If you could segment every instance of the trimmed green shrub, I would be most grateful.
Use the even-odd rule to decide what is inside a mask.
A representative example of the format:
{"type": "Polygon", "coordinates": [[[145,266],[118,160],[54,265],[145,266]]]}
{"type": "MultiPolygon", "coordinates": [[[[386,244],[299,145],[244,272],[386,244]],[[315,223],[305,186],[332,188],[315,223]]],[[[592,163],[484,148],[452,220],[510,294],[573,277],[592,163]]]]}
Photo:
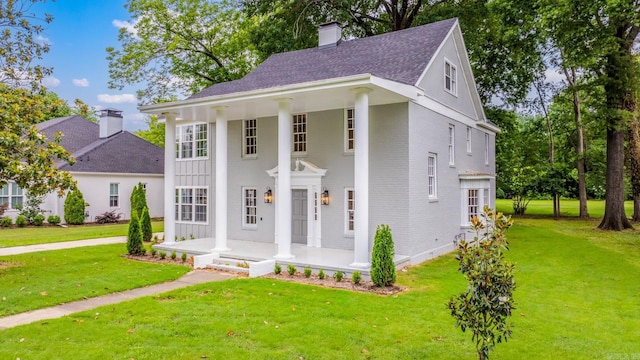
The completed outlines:
{"type": "Polygon", "coordinates": [[[18,215],[15,222],[18,227],[23,227],[27,224],[27,220],[25,216],[22,215],[18,215]]]}
{"type": "Polygon", "coordinates": [[[372,252],[371,275],[372,282],[379,287],[390,286],[394,284],[396,280],[396,272],[394,260],[394,245],[391,232],[388,225],[379,225],[377,228],[374,240],[374,244],[372,252]]]}
{"type": "Polygon", "coordinates": [[[132,212],[132,217],[130,221],[128,231],[127,246],[127,250],[130,255],[136,255],[141,254],[143,250],[142,235],[140,230],[140,226],[139,221],[136,214],[132,212]]]}
{"type": "Polygon", "coordinates": [[[324,269],[320,269],[318,274],[318,278],[321,280],[325,279],[326,275],[324,271],[322,270],[324,269]]]}
{"type": "Polygon", "coordinates": [[[309,267],[305,267],[304,270],[304,275],[307,279],[308,278],[311,276],[312,272],[311,268],[309,267]]]}
{"type": "Polygon", "coordinates": [[[177,258],[177,254],[175,250],[173,250],[170,255],[170,257],[173,261],[174,260],[177,258]]]}
{"type": "Polygon", "coordinates": [[[60,224],[61,221],[60,216],[56,215],[51,215],[47,218],[47,222],[52,225],[56,225],[60,224]]]}
{"type": "MultiPolygon", "coordinates": [[[[37,226],[41,226],[42,222],[38,225],[35,224],[35,219],[38,215],[42,215],[43,211],[40,207],[44,201],[44,196],[36,196],[31,193],[27,193],[25,202],[22,206],[21,210],[19,214],[24,216],[29,224],[33,224],[37,226]]],[[[42,219],[44,222],[44,215],[42,219]]]]}
{"type": "Polygon", "coordinates": [[[142,211],[142,215],[140,219],[141,232],[142,232],[143,241],[147,242],[151,241],[152,237],[152,226],[148,208],[145,206],[142,211]]]}
{"type": "Polygon", "coordinates": [[[166,252],[164,251],[160,251],[159,255],[160,257],[160,259],[164,260],[166,257],[166,252]]]}
{"type": "Polygon", "coordinates": [[[152,247],[150,251],[151,252],[151,256],[154,257],[155,257],[157,253],[157,249],[156,249],[152,247]]]}
{"type": "Polygon", "coordinates": [[[186,262],[187,258],[187,253],[182,253],[181,258],[181,259],[183,263],[186,262]]]}
{"type": "Polygon", "coordinates": [[[341,282],[344,276],[344,272],[339,270],[335,272],[333,276],[336,281],[337,282],[341,282]]]}
{"type": "Polygon", "coordinates": [[[293,275],[295,274],[297,270],[295,266],[291,264],[289,264],[287,268],[287,270],[288,274],[292,276],[293,275]]]}
{"type": "Polygon", "coordinates": [[[44,215],[41,214],[37,214],[33,219],[33,224],[36,226],[41,226],[43,223],[45,219],[44,215]]]}
{"type": "Polygon", "coordinates": [[[361,280],[362,280],[362,276],[360,271],[354,271],[352,275],[352,280],[353,284],[357,284],[356,285],[360,284],[361,280]]]}
{"type": "Polygon", "coordinates": [[[3,216],[1,220],[1,226],[4,227],[9,227],[13,224],[13,220],[9,217],[7,216],[3,216]]]}
{"type": "Polygon", "coordinates": [[[69,224],[79,225],[84,223],[85,215],[85,202],[82,193],[77,189],[70,192],[67,196],[65,200],[64,207],[64,217],[65,221],[69,224]]]}
{"type": "Polygon", "coordinates": [[[131,213],[135,212],[138,217],[142,220],[142,213],[144,208],[147,207],[146,194],[144,189],[142,183],[138,183],[138,185],[134,187],[130,198],[131,208],[131,213]]]}
{"type": "Polygon", "coordinates": [[[274,272],[277,276],[278,275],[281,273],[282,269],[280,264],[276,263],[274,268],[274,272]]]}

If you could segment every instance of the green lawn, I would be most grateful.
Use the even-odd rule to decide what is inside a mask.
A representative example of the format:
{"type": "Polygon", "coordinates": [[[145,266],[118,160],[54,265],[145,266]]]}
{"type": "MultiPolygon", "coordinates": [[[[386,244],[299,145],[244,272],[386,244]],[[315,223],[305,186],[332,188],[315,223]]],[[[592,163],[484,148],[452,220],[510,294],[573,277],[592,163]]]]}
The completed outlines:
{"type": "MultiPolygon", "coordinates": [[[[78,226],[70,226],[66,228],[49,226],[45,227],[13,228],[0,228],[0,248],[26,245],[79,240],[127,235],[128,224],[105,224],[103,225],[89,224],[78,226]]],[[[160,232],[164,231],[164,222],[160,221],[154,221],[152,227],[154,232],[160,232]]]]}
{"type": "Polygon", "coordinates": [[[128,260],[120,255],[127,252],[125,244],[118,244],[23,254],[19,255],[0,257],[0,316],[4,316],[82,299],[145,286],[176,279],[190,270],[186,267],[177,265],[162,265],[128,260]]]}
{"type": "MultiPolygon", "coordinates": [[[[553,216],[553,206],[551,200],[533,200],[529,203],[525,215],[548,216],[553,216]]],[[[579,217],[579,201],[575,199],[561,199],[560,208],[562,217],[579,217]]],[[[602,200],[589,200],[587,205],[589,214],[591,218],[602,218],[604,214],[605,202],[602,200]]],[[[513,213],[512,202],[510,199],[496,199],[496,209],[505,213],[513,213]]],[[[628,217],[631,217],[633,210],[633,201],[625,201],[625,210],[628,217]]]]}
{"type": "MultiPolygon", "coordinates": [[[[0,331],[0,358],[47,359],[61,357],[68,358],[163,359],[475,359],[475,353],[469,334],[457,330],[446,306],[448,299],[463,290],[465,285],[453,255],[448,255],[400,273],[399,282],[410,290],[396,296],[379,296],[262,279],[239,279],[200,285],[175,291],[156,297],[148,297],[80,313],[73,316],[0,331]]],[[[612,233],[593,230],[598,221],[535,219],[519,219],[510,232],[511,250],[507,256],[516,263],[516,310],[511,320],[514,332],[512,340],[497,347],[491,359],[633,359],[640,355],[640,308],[637,297],[640,292],[640,245],[636,231],[612,233]]]]}

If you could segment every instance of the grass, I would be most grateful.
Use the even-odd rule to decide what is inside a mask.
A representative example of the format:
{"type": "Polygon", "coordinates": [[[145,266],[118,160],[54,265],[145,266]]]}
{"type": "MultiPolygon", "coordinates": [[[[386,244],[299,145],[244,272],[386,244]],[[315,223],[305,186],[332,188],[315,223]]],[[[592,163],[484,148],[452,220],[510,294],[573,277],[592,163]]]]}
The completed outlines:
{"type": "Polygon", "coordinates": [[[145,286],[179,278],[190,269],[184,266],[155,264],[128,260],[120,255],[126,252],[125,244],[110,245],[78,248],[64,250],[40,252],[11,256],[0,257],[0,282],[2,286],[0,290],[0,316],[4,316],[82,299],[145,286]]]}
{"type": "MultiPolygon", "coordinates": [[[[60,227],[49,227],[9,228],[0,228],[0,248],[27,245],[79,240],[108,237],[123,236],[127,235],[128,224],[107,224],[101,225],[88,224],[79,226],[70,226],[66,228],[60,227]]],[[[153,232],[163,232],[164,222],[160,221],[156,221],[152,223],[153,232]]]]}
{"type": "MultiPolygon", "coordinates": [[[[531,200],[524,215],[543,216],[553,216],[553,206],[551,200],[531,200]]],[[[579,201],[575,199],[561,199],[560,206],[561,216],[566,217],[579,217],[579,201]]],[[[604,215],[605,204],[604,200],[588,200],[587,206],[589,214],[591,218],[597,218],[601,219],[604,215]]],[[[505,213],[513,213],[512,201],[509,199],[496,199],[496,209],[505,213]]],[[[633,212],[633,201],[625,201],[625,210],[629,218],[633,212]]]]}
{"type": "MultiPolygon", "coordinates": [[[[476,358],[470,334],[457,330],[446,306],[449,298],[464,290],[465,284],[452,254],[399,273],[399,283],[410,288],[407,292],[394,296],[382,296],[336,290],[264,279],[239,279],[195,286],[152,297],[148,297],[80,313],[59,319],[3,330],[0,339],[0,358],[46,359],[60,357],[79,358],[192,359],[198,358],[255,359],[471,359],[476,358]]],[[[519,219],[510,231],[511,249],[507,257],[516,264],[516,310],[512,318],[513,338],[495,348],[491,359],[630,359],[640,357],[640,343],[637,336],[640,325],[640,309],[637,304],[640,282],[636,279],[640,269],[640,248],[637,231],[603,232],[594,229],[597,221],[534,219],[519,219]]]]}

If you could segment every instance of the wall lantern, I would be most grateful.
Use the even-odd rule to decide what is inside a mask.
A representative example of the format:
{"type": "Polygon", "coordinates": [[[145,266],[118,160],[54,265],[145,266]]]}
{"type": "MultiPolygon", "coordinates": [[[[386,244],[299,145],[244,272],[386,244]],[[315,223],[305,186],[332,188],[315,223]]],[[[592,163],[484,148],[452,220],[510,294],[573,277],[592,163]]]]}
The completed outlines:
{"type": "Polygon", "coordinates": [[[321,204],[324,205],[328,205],[329,203],[329,192],[326,187],[323,187],[323,190],[321,194],[321,204]]]}
{"type": "Polygon", "coordinates": [[[267,191],[264,194],[264,203],[271,204],[273,200],[273,196],[272,191],[270,187],[267,187],[267,191]]]}

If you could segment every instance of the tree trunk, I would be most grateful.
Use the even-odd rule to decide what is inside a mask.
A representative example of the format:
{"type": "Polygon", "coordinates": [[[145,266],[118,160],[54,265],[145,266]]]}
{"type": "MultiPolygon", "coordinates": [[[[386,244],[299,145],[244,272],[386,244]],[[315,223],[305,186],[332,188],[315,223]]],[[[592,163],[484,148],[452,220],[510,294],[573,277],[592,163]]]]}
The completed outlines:
{"type": "Polygon", "coordinates": [[[607,162],[606,185],[605,204],[605,213],[603,218],[598,227],[604,230],[614,230],[619,231],[633,227],[627,218],[624,209],[624,130],[609,127],[607,131],[607,152],[606,156],[607,162]]]}
{"type": "MultiPolygon", "coordinates": [[[[635,222],[640,221],[640,125],[637,117],[635,113],[630,122],[629,126],[627,144],[627,167],[630,177],[634,205],[634,209],[632,219],[635,222]]],[[[629,105],[637,109],[637,102],[635,101],[629,105]]]]}

